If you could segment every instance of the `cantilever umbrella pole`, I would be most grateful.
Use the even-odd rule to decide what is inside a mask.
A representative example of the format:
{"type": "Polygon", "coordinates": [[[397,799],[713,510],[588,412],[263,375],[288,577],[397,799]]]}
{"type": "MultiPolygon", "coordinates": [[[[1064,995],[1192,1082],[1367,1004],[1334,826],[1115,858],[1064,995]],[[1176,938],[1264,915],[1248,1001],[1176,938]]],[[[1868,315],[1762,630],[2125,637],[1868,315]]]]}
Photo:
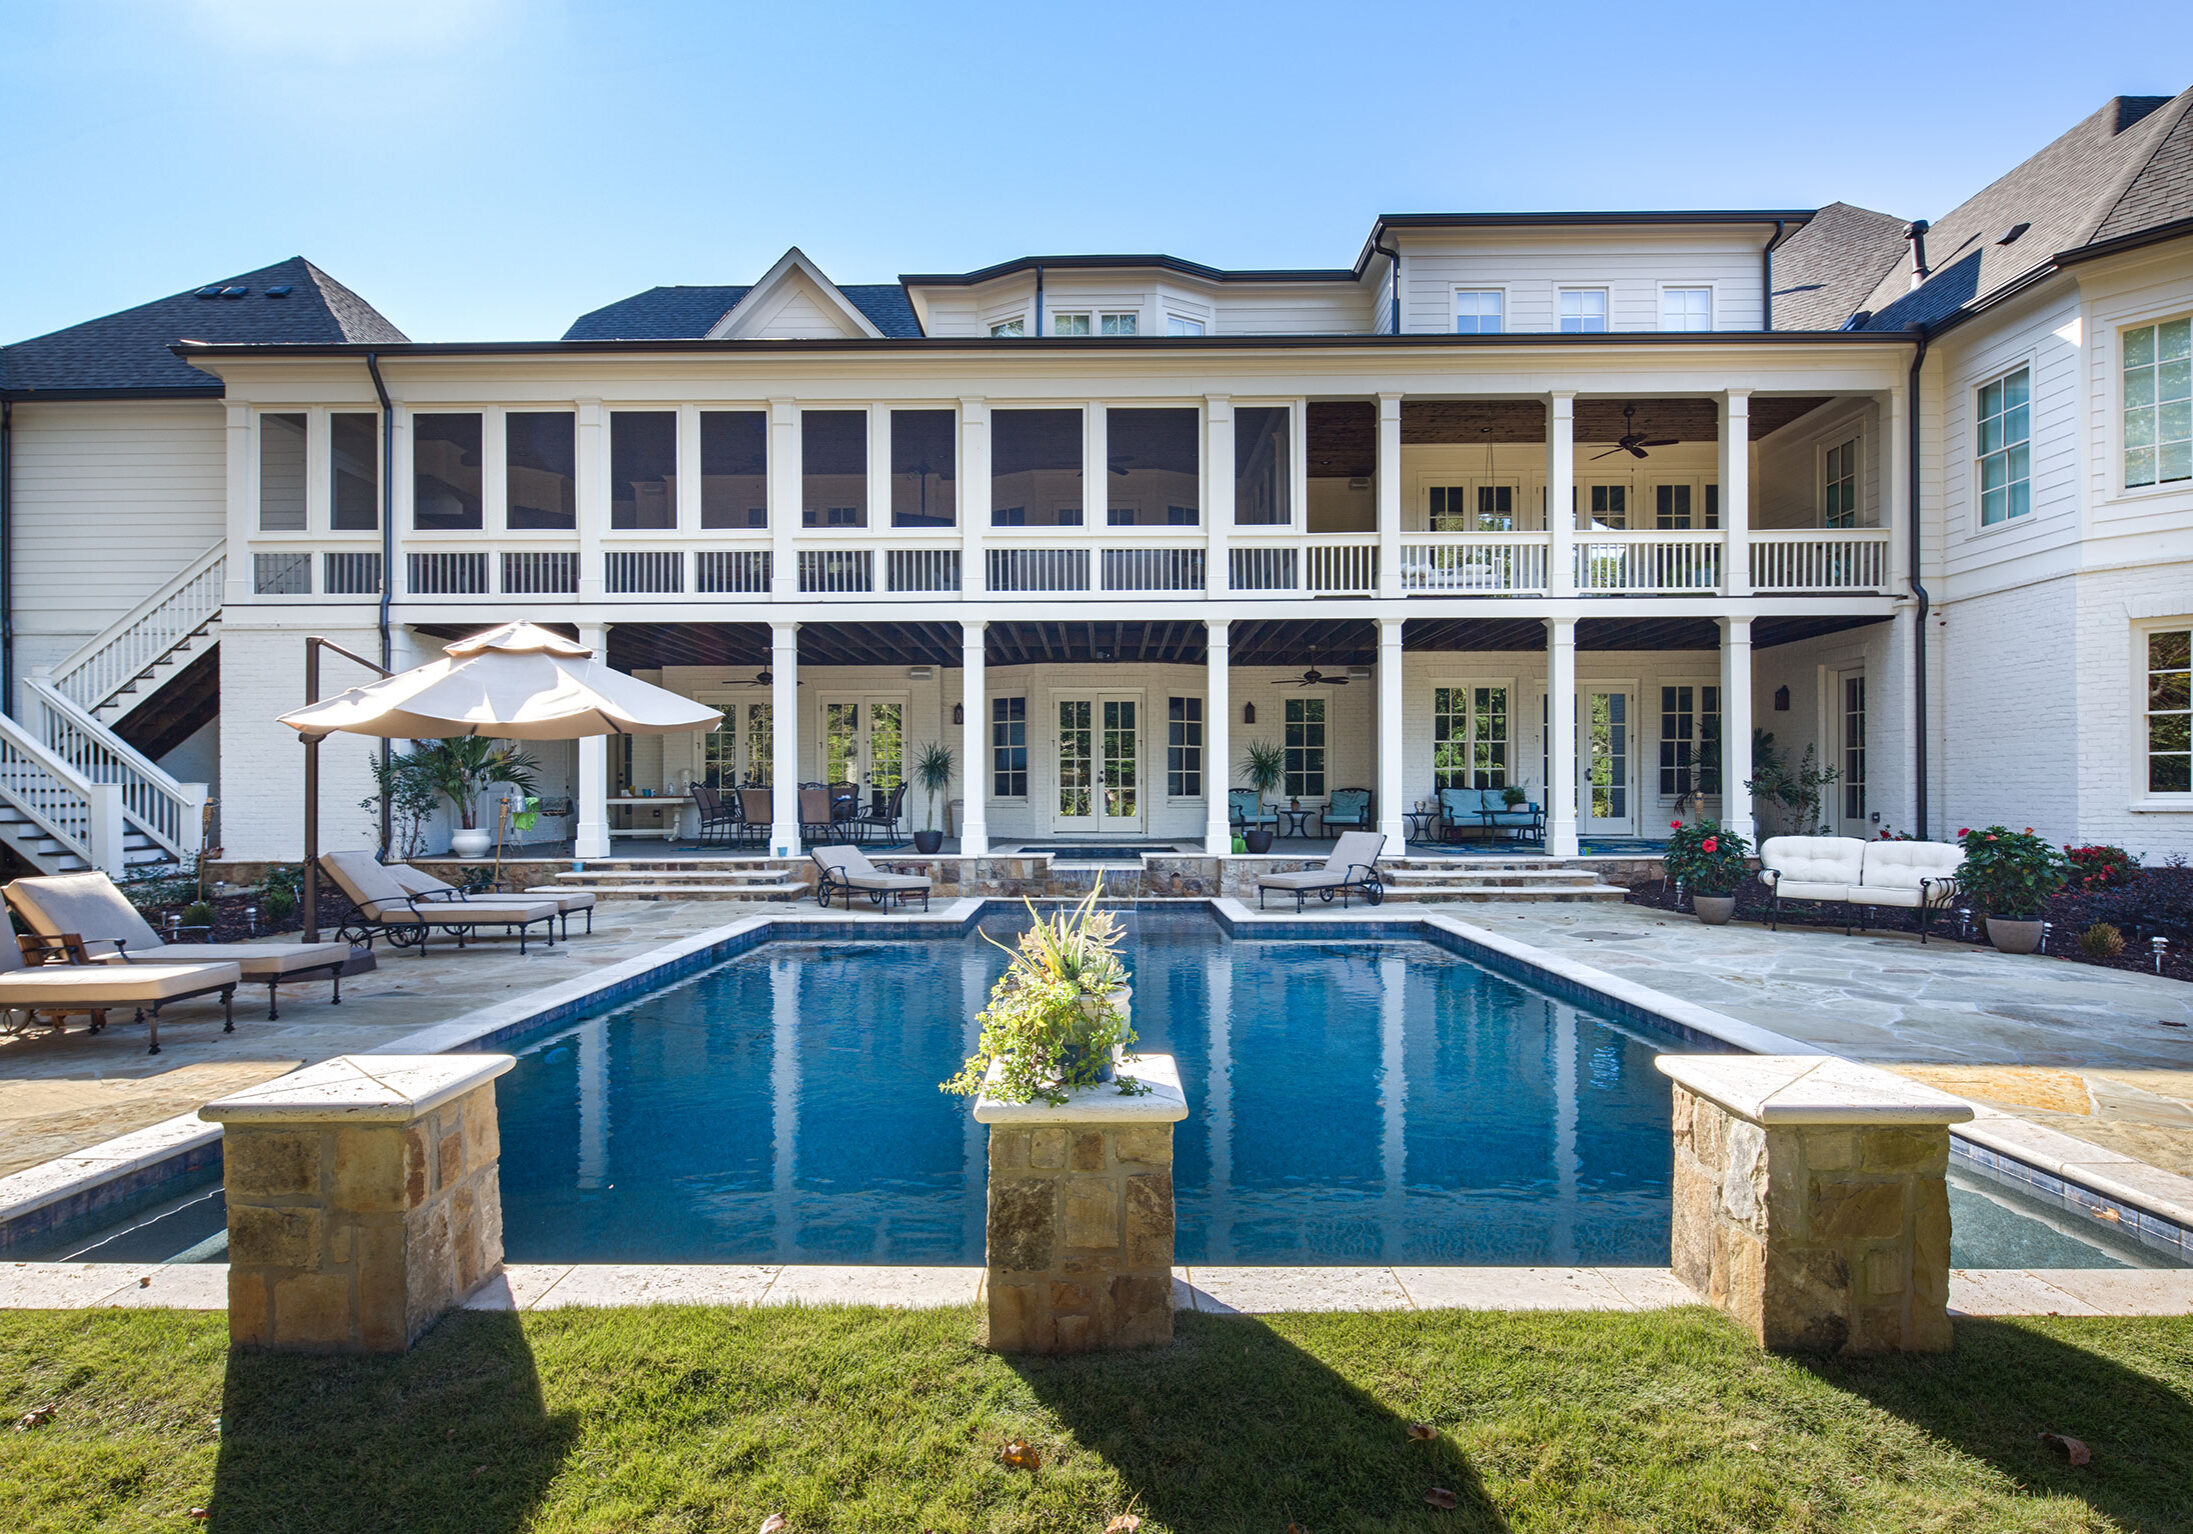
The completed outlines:
{"type": "MultiPolygon", "coordinates": [[[[325,734],[302,733],[300,737],[305,747],[303,846],[302,937],[308,943],[320,940],[317,917],[319,828],[319,748],[325,734]]],[[[306,706],[320,702],[320,651],[329,649],[384,678],[394,675],[389,670],[321,636],[306,637],[305,680],[306,706]]]]}

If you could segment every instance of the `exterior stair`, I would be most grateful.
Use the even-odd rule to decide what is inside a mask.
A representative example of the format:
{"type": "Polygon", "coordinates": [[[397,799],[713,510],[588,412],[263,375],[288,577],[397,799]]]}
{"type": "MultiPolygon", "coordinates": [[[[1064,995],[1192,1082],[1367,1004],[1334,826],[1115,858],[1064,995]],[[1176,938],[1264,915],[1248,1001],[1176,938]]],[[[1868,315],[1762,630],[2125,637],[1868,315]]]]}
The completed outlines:
{"type": "Polygon", "coordinates": [[[51,669],[49,680],[64,696],[105,725],[113,725],[157,692],[166,680],[218,642],[225,569],[225,543],[216,543],[116,622],[51,669]]]}
{"type": "Polygon", "coordinates": [[[1575,902],[1622,901],[1629,892],[1622,886],[1605,883],[1591,865],[1554,859],[1439,858],[1435,859],[1405,859],[1383,865],[1388,900],[1432,903],[1506,901],[1575,902]]]}
{"type": "Polygon", "coordinates": [[[591,863],[582,871],[557,872],[553,883],[532,888],[565,893],[591,893],[601,900],[754,902],[796,900],[812,893],[803,875],[808,863],[788,859],[758,858],[750,859],[712,859],[705,863],[650,863],[613,860],[591,863]]]}

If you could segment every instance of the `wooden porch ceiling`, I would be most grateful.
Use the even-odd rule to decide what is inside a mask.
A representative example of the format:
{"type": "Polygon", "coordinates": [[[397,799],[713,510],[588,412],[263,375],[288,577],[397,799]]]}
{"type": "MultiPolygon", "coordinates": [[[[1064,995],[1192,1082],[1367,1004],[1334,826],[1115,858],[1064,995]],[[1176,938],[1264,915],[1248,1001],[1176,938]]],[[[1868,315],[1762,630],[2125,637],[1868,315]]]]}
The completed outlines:
{"type": "MultiPolygon", "coordinates": [[[[1447,444],[1541,444],[1546,436],[1545,405],[1537,399],[1404,400],[1400,411],[1403,446],[1447,444]]],[[[1574,441],[1582,444],[1610,444],[1625,431],[1623,407],[1636,405],[1636,427],[1650,436],[1709,442],[1719,440],[1718,404],[1710,398],[1592,398],[1575,401],[1574,441]]],[[[1368,401],[1314,401],[1307,406],[1307,453],[1311,477],[1365,476],[1376,472],[1376,406],[1368,401]]],[[[1749,440],[1758,441],[1829,401],[1829,396],[1759,396],[1751,401],[1749,440]]]]}

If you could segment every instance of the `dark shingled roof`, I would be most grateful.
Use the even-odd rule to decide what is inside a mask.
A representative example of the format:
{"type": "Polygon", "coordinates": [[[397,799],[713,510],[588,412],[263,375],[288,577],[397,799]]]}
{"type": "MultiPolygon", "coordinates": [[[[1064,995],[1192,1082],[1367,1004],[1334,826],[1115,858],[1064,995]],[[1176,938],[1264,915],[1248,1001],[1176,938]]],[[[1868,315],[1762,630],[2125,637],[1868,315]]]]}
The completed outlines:
{"type": "Polygon", "coordinates": [[[2193,215],[2193,185],[2173,176],[2160,151],[2171,147],[2193,97],[2192,90],[2175,97],[2117,97],[1932,225],[1925,237],[1931,276],[1918,290],[1908,289],[1907,259],[1883,274],[1860,308],[1873,311],[1866,329],[1901,329],[1914,323],[1940,325],[1969,305],[2052,264],[2054,257],[2094,243],[2119,207],[2127,210],[2111,238],[2193,215]],[[2018,225],[2028,226],[2013,242],[2003,245],[2000,238],[2018,225]],[[2141,188],[2135,207],[2125,207],[2135,188],[2141,188]]]}
{"type": "Polygon", "coordinates": [[[1906,251],[1902,219],[1839,202],[1821,208],[1807,224],[1774,249],[1772,256],[1772,325],[1777,330],[1838,330],[1906,251]]]}
{"type": "Polygon", "coordinates": [[[2093,233],[2095,243],[2134,234],[2193,215],[2193,90],[2189,90],[2171,109],[2176,120],[2168,125],[2162,140],[2093,233]]]}
{"type": "Polygon", "coordinates": [[[221,395],[221,381],[179,359],[169,348],[181,339],[242,343],[402,343],[407,337],[363,299],[300,256],[203,286],[247,288],[242,297],[200,299],[197,288],[0,349],[0,391],[15,397],[62,396],[76,392],[221,395]],[[287,285],[286,297],[269,298],[269,289],[287,285]]]}
{"type": "MultiPolygon", "coordinates": [[[[750,286],[659,286],[582,315],[565,331],[564,340],[645,340],[703,338],[751,290],[750,286]]],[[[854,284],[839,289],[886,337],[918,337],[923,333],[902,287],[896,284],[854,284]]]]}

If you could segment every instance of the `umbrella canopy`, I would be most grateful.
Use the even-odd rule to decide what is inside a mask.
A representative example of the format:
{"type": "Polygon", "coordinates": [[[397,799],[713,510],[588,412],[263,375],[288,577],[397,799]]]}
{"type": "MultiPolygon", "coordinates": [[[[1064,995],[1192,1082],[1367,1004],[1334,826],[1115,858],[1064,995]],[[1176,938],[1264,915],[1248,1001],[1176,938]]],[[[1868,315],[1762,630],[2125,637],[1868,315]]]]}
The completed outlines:
{"type": "Polygon", "coordinates": [[[477,735],[516,740],[560,740],[605,735],[663,734],[713,728],[721,721],[716,709],[624,674],[592,658],[591,649],[538,626],[517,621],[447,645],[445,658],[350,690],[279,716],[279,721],[314,739],[338,732],[390,738],[445,738],[477,735]]]}

